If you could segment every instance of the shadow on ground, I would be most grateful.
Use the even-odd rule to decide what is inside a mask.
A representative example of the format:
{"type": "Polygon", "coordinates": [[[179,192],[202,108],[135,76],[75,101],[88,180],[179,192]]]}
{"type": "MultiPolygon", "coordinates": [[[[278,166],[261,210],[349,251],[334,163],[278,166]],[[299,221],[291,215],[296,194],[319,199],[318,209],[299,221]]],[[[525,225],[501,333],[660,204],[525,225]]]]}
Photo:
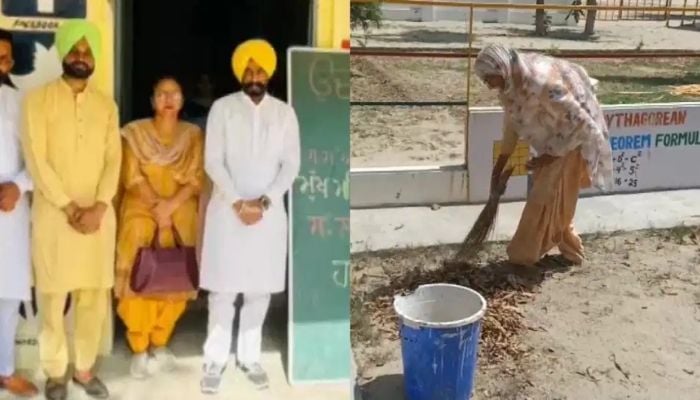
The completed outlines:
{"type": "Polygon", "coordinates": [[[418,268],[411,271],[405,271],[400,276],[392,277],[391,284],[387,286],[381,286],[368,294],[369,299],[385,296],[392,296],[400,292],[411,292],[421,285],[435,283],[451,283],[473,288],[486,297],[501,290],[526,290],[531,291],[541,284],[544,280],[556,273],[564,273],[570,270],[571,264],[558,255],[546,256],[534,267],[524,267],[500,260],[491,260],[481,265],[474,265],[464,262],[445,261],[443,267],[429,270],[418,268]]]}
{"type": "Polygon", "coordinates": [[[366,37],[371,40],[376,40],[384,42],[402,43],[407,42],[414,42],[446,45],[450,43],[467,44],[468,42],[468,34],[463,32],[457,32],[437,30],[419,29],[393,34],[373,34],[369,33],[366,37]]]}
{"type": "Polygon", "coordinates": [[[558,40],[567,41],[580,41],[601,43],[604,42],[611,42],[616,41],[615,36],[608,33],[607,32],[604,40],[600,36],[594,35],[587,35],[583,33],[583,28],[573,29],[566,28],[552,27],[546,36],[538,36],[535,32],[534,25],[532,29],[510,28],[507,30],[508,34],[507,36],[527,37],[558,40]]]}
{"type": "Polygon", "coordinates": [[[392,375],[383,375],[361,386],[362,400],[404,400],[403,389],[403,375],[396,374],[392,375]]]}
{"type": "MultiPolygon", "coordinates": [[[[421,285],[433,283],[450,283],[469,287],[481,293],[489,302],[491,298],[503,298],[503,292],[536,292],[538,288],[544,281],[557,274],[568,273],[573,265],[558,255],[544,257],[540,263],[533,267],[520,266],[499,260],[492,260],[476,265],[460,262],[445,262],[443,266],[428,270],[418,268],[411,271],[403,271],[397,276],[392,276],[391,285],[379,287],[367,294],[367,300],[390,297],[401,292],[411,292],[421,285]]],[[[399,374],[378,376],[362,385],[362,400],[381,400],[385,399],[398,400],[403,400],[403,376],[399,374]]],[[[486,362],[491,355],[479,355],[486,362]]],[[[483,335],[488,335],[485,324],[483,335]]],[[[362,335],[362,331],[355,334],[362,335]]],[[[361,329],[360,325],[355,328],[361,329]]]]}

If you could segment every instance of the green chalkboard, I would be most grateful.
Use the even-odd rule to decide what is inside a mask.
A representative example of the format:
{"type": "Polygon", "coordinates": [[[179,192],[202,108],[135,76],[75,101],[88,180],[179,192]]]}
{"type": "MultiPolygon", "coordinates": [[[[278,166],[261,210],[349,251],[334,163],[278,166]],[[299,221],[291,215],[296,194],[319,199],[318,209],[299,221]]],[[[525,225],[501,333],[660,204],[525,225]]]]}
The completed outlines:
{"type": "Polygon", "coordinates": [[[300,174],[293,187],[290,211],[291,223],[289,345],[288,373],[292,383],[301,383],[346,380],[350,378],[351,359],[350,338],[350,285],[349,258],[350,254],[349,219],[349,154],[350,150],[349,111],[350,77],[348,52],[309,48],[290,48],[288,58],[289,101],[297,113],[300,127],[301,147],[301,163],[300,174]]]}

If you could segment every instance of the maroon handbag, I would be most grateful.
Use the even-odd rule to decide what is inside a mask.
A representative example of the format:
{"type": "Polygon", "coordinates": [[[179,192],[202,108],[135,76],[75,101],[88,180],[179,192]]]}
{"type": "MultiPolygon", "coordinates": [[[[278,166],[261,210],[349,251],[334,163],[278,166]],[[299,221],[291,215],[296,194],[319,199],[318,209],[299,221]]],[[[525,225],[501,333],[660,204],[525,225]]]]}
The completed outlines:
{"type": "Polygon", "coordinates": [[[199,272],[197,263],[195,247],[184,246],[176,229],[172,230],[175,241],[175,247],[167,248],[160,247],[159,239],[159,232],[157,228],[150,247],[141,247],[138,251],[133,267],[130,279],[130,287],[133,292],[139,294],[161,294],[192,291],[197,290],[199,285],[199,272]]]}

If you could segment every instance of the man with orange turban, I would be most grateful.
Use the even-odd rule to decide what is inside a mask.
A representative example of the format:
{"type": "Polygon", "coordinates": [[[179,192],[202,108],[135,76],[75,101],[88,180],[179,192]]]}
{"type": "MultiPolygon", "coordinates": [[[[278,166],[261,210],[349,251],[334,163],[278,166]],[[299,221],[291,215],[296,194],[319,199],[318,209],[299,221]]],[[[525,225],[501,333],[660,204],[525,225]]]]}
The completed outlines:
{"type": "Polygon", "coordinates": [[[251,382],[261,389],[268,386],[268,378],[260,362],[263,323],[269,306],[271,295],[285,290],[287,243],[287,219],[283,199],[299,172],[300,160],[299,125],[294,111],[289,105],[267,93],[267,85],[276,68],[276,53],[267,41],[257,39],[244,42],[233,52],[232,65],[234,74],[242,86],[242,91],[225,96],[214,103],[208,116],[205,149],[205,168],[214,185],[213,191],[206,215],[202,254],[201,288],[209,291],[209,313],[208,336],[204,346],[204,376],[201,381],[201,390],[206,393],[217,393],[230,353],[235,300],[239,294],[243,297],[236,354],[238,364],[251,382]]]}

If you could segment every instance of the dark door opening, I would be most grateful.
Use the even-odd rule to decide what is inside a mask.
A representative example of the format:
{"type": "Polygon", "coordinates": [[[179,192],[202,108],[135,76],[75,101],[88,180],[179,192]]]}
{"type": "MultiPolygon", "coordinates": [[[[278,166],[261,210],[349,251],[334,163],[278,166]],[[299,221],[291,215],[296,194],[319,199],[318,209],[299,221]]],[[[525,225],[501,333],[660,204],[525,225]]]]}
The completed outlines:
{"type": "MultiPolygon", "coordinates": [[[[165,75],[175,76],[182,86],[186,99],[182,114],[182,119],[204,126],[211,103],[216,99],[240,89],[231,69],[231,56],[236,46],[247,39],[260,38],[268,40],[277,51],[277,68],[268,88],[271,94],[283,100],[287,98],[287,49],[292,46],[305,46],[311,43],[311,0],[124,0],[118,7],[118,23],[119,41],[117,62],[121,120],[122,126],[132,120],[152,116],[150,100],[155,79],[165,75]]],[[[263,350],[280,350],[286,366],[287,297],[286,293],[273,297],[265,326],[263,350]]],[[[178,324],[176,331],[195,330],[201,335],[206,324],[206,302],[201,296],[199,301],[190,304],[189,311],[178,324]]],[[[123,347],[124,326],[116,316],[117,340],[123,347]]]]}
{"type": "Polygon", "coordinates": [[[182,118],[195,122],[205,120],[211,101],[240,89],[231,69],[231,55],[237,44],[251,38],[263,38],[269,41],[277,51],[278,61],[277,70],[270,84],[270,93],[277,97],[286,99],[286,51],[289,46],[310,44],[310,0],[157,0],[141,1],[129,0],[125,5],[123,22],[126,26],[122,49],[126,54],[124,65],[125,72],[122,88],[125,92],[122,98],[126,103],[122,115],[124,122],[149,116],[151,112],[150,98],[153,82],[161,75],[173,75],[180,80],[187,98],[182,118]]]}

